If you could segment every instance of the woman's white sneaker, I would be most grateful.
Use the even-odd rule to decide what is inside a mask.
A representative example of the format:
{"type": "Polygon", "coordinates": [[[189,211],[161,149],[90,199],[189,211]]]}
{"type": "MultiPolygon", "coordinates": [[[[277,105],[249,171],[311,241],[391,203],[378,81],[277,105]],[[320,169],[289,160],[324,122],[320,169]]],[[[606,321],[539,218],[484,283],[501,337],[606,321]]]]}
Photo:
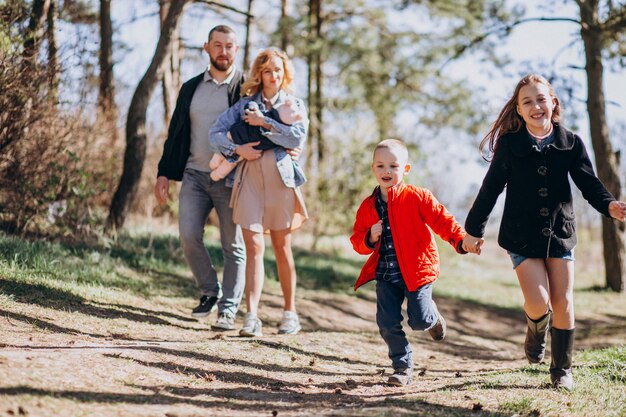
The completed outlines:
{"type": "Polygon", "coordinates": [[[240,336],[247,337],[258,337],[262,336],[262,323],[255,314],[251,313],[247,313],[244,317],[244,324],[239,333],[240,336]]]}
{"type": "Polygon", "coordinates": [[[278,329],[278,334],[297,334],[301,329],[299,318],[296,312],[290,311],[284,311],[282,319],[278,329]]]}

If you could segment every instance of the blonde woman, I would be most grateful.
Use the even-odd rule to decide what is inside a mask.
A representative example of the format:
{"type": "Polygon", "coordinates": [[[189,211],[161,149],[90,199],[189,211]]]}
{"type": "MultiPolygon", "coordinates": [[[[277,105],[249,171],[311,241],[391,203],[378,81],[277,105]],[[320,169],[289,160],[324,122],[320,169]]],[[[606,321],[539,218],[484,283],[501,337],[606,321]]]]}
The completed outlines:
{"type": "Polygon", "coordinates": [[[303,101],[290,95],[293,78],[292,65],[285,53],[275,48],[269,48],[259,53],[241,90],[244,97],[220,116],[209,132],[209,141],[212,148],[230,161],[244,160],[237,168],[231,202],[233,209],[233,221],[242,227],[247,257],[245,294],[247,310],[240,335],[248,337],[262,336],[262,324],[257,314],[264,281],[263,255],[265,248],[264,233],[269,232],[276,259],[277,268],[284,299],[284,311],[278,330],[278,334],[297,334],[301,328],[295,305],[296,272],[291,245],[291,232],[300,226],[307,217],[305,205],[299,188],[306,180],[297,162],[293,161],[288,151],[295,148],[301,148],[307,136],[308,120],[303,101]],[[278,146],[272,149],[264,150],[257,149],[259,141],[237,146],[226,137],[232,125],[242,120],[253,126],[261,126],[264,136],[278,146]],[[301,119],[290,125],[283,124],[265,115],[272,109],[276,109],[290,101],[301,119]],[[259,107],[250,109],[247,104],[254,101],[259,107]]]}

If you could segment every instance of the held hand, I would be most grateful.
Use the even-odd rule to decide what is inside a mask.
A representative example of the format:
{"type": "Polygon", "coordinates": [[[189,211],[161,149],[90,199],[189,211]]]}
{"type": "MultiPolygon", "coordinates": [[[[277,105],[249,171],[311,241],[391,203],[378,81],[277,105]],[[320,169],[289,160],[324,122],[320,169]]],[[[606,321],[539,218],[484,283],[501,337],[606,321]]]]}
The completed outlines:
{"type": "Polygon", "coordinates": [[[253,147],[261,143],[258,141],[237,146],[235,150],[236,154],[247,160],[254,160],[260,158],[263,152],[253,147]]]}
{"type": "Polygon", "coordinates": [[[291,156],[292,160],[298,160],[302,152],[302,148],[298,147],[291,149],[286,149],[287,154],[291,156]]]}
{"type": "Polygon", "coordinates": [[[480,255],[482,246],[484,243],[484,239],[476,237],[466,234],[462,242],[462,247],[466,252],[475,254],[480,255]]]}
{"type": "Polygon", "coordinates": [[[157,179],[154,190],[154,194],[157,200],[158,204],[162,204],[166,202],[169,196],[169,182],[168,178],[164,176],[157,177],[157,179]]]}
{"type": "Polygon", "coordinates": [[[614,201],[609,204],[609,213],[613,218],[618,220],[622,222],[624,222],[626,217],[626,203],[624,202],[618,201],[614,201]]]}
{"type": "Polygon", "coordinates": [[[252,126],[262,126],[268,128],[268,126],[265,122],[265,117],[261,111],[258,108],[255,110],[246,109],[244,118],[243,118],[245,122],[252,126]]]}
{"type": "Polygon", "coordinates": [[[378,222],[373,225],[372,226],[370,230],[370,243],[374,244],[378,241],[382,233],[382,220],[379,220],[378,222]]]}

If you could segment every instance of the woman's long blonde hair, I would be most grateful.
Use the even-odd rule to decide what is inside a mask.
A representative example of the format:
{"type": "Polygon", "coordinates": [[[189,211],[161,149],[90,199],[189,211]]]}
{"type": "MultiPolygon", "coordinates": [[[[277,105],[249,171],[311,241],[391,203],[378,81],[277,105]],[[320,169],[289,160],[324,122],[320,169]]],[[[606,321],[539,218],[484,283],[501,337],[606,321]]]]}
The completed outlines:
{"type": "Polygon", "coordinates": [[[291,62],[284,51],[272,47],[261,51],[254,61],[247,78],[241,88],[242,96],[254,96],[262,90],[262,73],[269,64],[270,60],[274,57],[277,57],[282,60],[284,68],[284,74],[282,83],[280,89],[292,92],[293,74],[293,67],[291,62]]]}
{"type": "MultiPolygon", "coordinates": [[[[537,83],[543,84],[548,87],[550,96],[555,99],[556,104],[553,111],[551,120],[554,124],[560,122],[561,111],[560,102],[557,97],[554,89],[547,79],[538,74],[531,73],[522,78],[518,83],[511,98],[507,102],[489,131],[482,140],[479,146],[482,155],[486,144],[488,147],[489,154],[493,155],[498,145],[499,138],[506,133],[516,132],[526,125],[524,121],[517,111],[517,107],[519,95],[521,88],[527,85],[537,83]]],[[[490,160],[487,158],[483,155],[483,159],[490,160]]]]}

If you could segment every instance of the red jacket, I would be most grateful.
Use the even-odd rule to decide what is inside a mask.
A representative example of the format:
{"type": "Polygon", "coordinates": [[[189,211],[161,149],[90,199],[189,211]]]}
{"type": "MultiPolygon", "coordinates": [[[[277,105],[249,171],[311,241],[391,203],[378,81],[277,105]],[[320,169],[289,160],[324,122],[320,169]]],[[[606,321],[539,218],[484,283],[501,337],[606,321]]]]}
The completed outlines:
{"type": "MultiPolygon", "coordinates": [[[[465,234],[461,226],[447,210],[435,198],[429,190],[402,183],[388,189],[388,216],[400,269],[407,288],[411,292],[435,280],[440,272],[438,251],[431,229],[444,240],[449,242],[459,253],[465,253],[458,247],[465,234]]],[[[366,198],[358,209],[352,235],[350,239],[355,251],[362,255],[371,254],[362,269],[355,286],[355,290],[367,282],[374,279],[379,258],[380,238],[373,249],[366,244],[371,226],[380,220],[375,207],[377,188],[372,195],[366,198]]]]}

